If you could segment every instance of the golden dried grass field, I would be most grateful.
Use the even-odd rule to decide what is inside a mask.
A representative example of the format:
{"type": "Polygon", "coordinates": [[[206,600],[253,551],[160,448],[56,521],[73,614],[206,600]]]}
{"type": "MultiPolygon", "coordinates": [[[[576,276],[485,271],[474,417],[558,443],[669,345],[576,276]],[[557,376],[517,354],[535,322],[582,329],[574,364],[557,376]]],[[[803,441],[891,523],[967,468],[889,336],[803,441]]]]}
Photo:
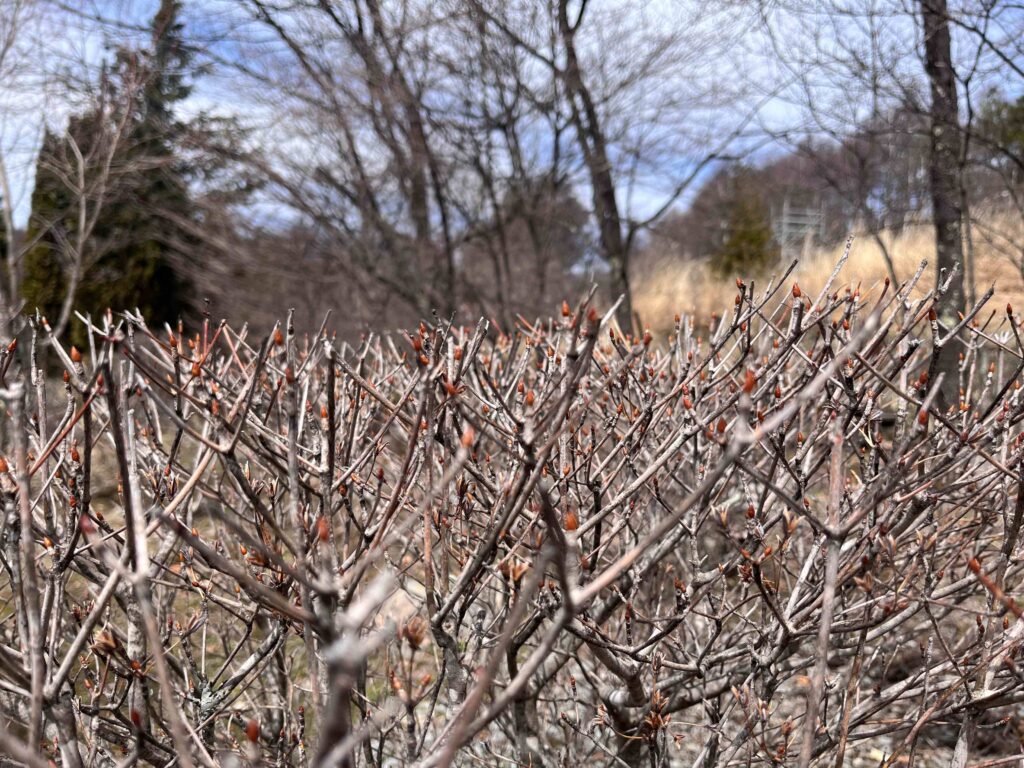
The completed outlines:
{"type": "MultiPolygon", "coordinates": [[[[675,313],[690,314],[699,322],[732,306],[736,290],[733,278],[717,275],[706,260],[650,259],[633,277],[634,307],[644,323],[657,333],[670,333],[675,313]]],[[[993,284],[996,290],[990,306],[1001,307],[1008,303],[1024,308],[1024,273],[1021,266],[1024,244],[1024,226],[1019,217],[986,216],[972,228],[972,245],[976,293],[980,296],[993,284]]],[[[922,260],[930,262],[917,289],[918,295],[933,287],[935,279],[934,261],[935,255],[934,234],[930,224],[916,224],[905,227],[897,236],[884,231],[881,235],[892,257],[897,276],[902,282],[914,274],[922,260]]],[[[887,272],[881,249],[872,236],[865,234],[853,237],[849,259],[842,271],[837,285],[860,285],[863,292],[885,280],[887,272]]],[[[846,244],[840,243],[833,247],[815,250],[799,261],[792,278],[813,295],[821,288],[841,256],[846,244]]],[[[772,275],[782,271],[786,265],[780,265],[754,280],[763,288],[772,275]]]]}

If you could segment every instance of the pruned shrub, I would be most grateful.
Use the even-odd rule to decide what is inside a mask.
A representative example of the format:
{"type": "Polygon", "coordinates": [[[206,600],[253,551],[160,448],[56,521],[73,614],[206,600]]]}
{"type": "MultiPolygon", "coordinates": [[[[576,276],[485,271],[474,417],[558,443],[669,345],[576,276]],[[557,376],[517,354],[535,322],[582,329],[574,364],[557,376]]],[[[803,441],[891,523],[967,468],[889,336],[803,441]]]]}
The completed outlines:
{"type": "Polygon", "coordinates": [[[1017,754],[1024,620],[1013,594],[1020,580],[1022,348],[1017,314],[976,307],[953,329],[935,320],[935,292],[911,301],[912,284],[861,289],[830,281],[818,296],[806,296],[785,277],[757,290],[738,282],[734,307],[702,338],[681,318],[669,340],[625,337],[589,299],[509,335],[444,322],[342,344],[323,331],[301,336],[288,321],[265,338],[207,322],[192,336],[127,315],[89,329],[90,348],[66,350],[40,327],[32,343],[50,348],[66,369],[63,394],[55,400],[35,366],[38,350],[8,351],[0,365],[7,408],[4,433],[0,672],[0,749],[26,764],[279,765],[840,765],[858,755],[888,765],[989,751],[1017,754]],[[938,364],[952,345],[961,354],[957,369],[938,364]]]}

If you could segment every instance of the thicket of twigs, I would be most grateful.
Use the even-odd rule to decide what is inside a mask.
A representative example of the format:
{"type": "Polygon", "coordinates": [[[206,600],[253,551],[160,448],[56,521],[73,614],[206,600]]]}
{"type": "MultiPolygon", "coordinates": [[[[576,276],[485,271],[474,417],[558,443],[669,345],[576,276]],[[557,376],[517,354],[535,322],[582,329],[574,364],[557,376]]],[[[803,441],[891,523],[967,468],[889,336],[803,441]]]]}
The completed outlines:
{"type": "Polygon", "coordinates": [[[142,317],[109,317],[93,330],[90,350],[62,349],[41,324],[0,362],[5,403],[0,605],[0,751],[28,765],[410,765],[836,765],[881,751],[885,765],[920,762],[940,748],[955,765],[982,764],[1022,752],[1015,729],[1024,693],[1022,612],[1009,594],[1021,578],[1018,538],[1023,513],[1020,378],[1024,364],[1018,314],[979,306],[948,328],[935,317],[936,294],[909,301],[911,286],[844,287],[835,280],[811,298],[784,276],[766,288],[739,284],[735,304],[703,337],[683,320],[666,344],[622,335],[587,301],[509,334],[440,322],[349,346],[320,333],[300,337],[288,322],[265,339],[207,321],[196,334],[147,328],[142,317]],[[65,396],[55,401],[39,363],[44,354],[65,369],[65,396]]]}

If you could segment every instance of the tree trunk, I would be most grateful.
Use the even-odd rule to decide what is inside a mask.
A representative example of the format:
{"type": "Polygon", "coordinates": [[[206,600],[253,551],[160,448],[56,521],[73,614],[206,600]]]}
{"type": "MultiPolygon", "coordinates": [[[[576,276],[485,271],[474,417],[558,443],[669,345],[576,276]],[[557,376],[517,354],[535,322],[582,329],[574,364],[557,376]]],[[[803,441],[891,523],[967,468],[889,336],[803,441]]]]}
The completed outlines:
{"type": "MultiPolygon", "coordinates": [[[[954,268],[958,270],[941,300],[939,309],[940,321],[948,330],[958,322],[957,312],[964,310],[964,270],[963,266],[960,150],[961,136],[958,111],[958,98],[952,56],[947,0],[919,0],[924,36],[924,65],[930,84],[930,180],[934,225],[936,237],[936,266],[938,275],[949,274],[954,268]]],[[[942,349],[938,369],[946,375],[943,390],[947,403],[956,403],[958,399],[957,364],[959,350],[956,344],[950,343],[942,349]]]]}
{"type": "Polygon", "coordinates": [[[621,294],[624,299],[617,312],[617,318],[623,333],[634,331],[628,271],[628,251],[622,231],[622,220],[618,206],[612,168],[598,112],[581,73],[575,47],[575,26],[570,23],[568,15],[568,0],[560,0],[558,7],[558,29],[565,49],[566,61],[563,76],[571,109],[572,119],[591,182],[594,212],[598,221],[601,249],[611,269],[611,300],[615,301],[621,294]]]}

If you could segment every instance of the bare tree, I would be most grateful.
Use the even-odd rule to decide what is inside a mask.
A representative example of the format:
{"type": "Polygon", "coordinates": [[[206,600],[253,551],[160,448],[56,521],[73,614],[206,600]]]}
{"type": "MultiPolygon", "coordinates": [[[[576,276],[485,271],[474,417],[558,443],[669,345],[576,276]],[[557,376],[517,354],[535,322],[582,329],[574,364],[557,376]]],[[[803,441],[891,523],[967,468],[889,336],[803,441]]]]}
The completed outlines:
{"type": "Polygon", "coordinates": [[[375,0],[345,8],[325,3],[299,3],[287,8],[257,0],[244,3],[257,29],[271,33],[271,42],[254,48],[257,63],[245,70],[264,90],[269,88],[284,101],[273,106],[276,117],[284,107],[290,110],[290,145],[308,143],[308,152],[270,153],[263,169],[295,210],[331,231],[362,270],[404,300],[415,313],[436,308],[449,313],[458,305],[456,224],[451,200],[452,170],[443,151],[444,137],[434,115],[445,106],[432,103],[434,78],[440,77],[423,54],[432,45],[443,14],[428,7],[382,8],[375,0]]]}
{"type": "MultiPolygon", "coordinates": [[[[980,196],[968,186],[976,94],[995,78],[1015,79],[1015,42],[1003,33],[1013,13],[1001,3],[962,3],[953,8],[931,1],[917,3],[885,2],[857,6],[841,3],[797,5],[775,14],[765,5],[765,27],[771,34],[773,61],[780,63],[793,84],[788,92],[799,105],[800,125],[792,131],[799,144],[809,136],[826,139],[826,144],[855,147],[860,141],[869,157],[902,131],[918,132],[929,142],[928,193],[916,203],[920,214],[929,216],[936,233],[936,282],[948,282],[948,307],[939,320],[948,328],[956,324],[966,302],[977,294],[974,272],[972,201],[980,196]],[[909,36],[917,42],[912,48],[903,43],[909,36]]],[[[874,196],[864,198],[864,220],[884,221],[885,201],[874,196]]],[[[951,374],[955,372],[957,352],[948,352],[941,366],[951,374]]],[[[949,390],[944,396],[954,401],[958,393],[949,390]]]]}
{"type": "MultiPolygon", "coordinates": [[[[962,237],[963,204],[962,189],[962,144],[956,75],[952,57],[950,27],[946,0],[920,0],[919,6],[923,32],[924,64],[930,87],[931,186],[932,218],[936,234],[936,265],[940,275],[950,275],[949,287],[946,292],[942,320],[947,327],[955,325],[964,307],[964,269],[962,237]]],[[[943,370],[952,373],[957,367],[956,352],[950,349],[947,360],[940,364],[943,370]]]]}
{"type": "Polygon", "coordinates": [[[553,109],[565,114],[574,142],[565,151],[582,163],[581,187],[588,189],[601,255],[609,267],[612,298],[623,296],[618,321],[625,330],[636,326],[630,298],[629,264],[639,236],[671,210],[708,166],[729,152],[741,151],[739,139],[759,104],[739,99],[742,89],[707,67],[712,59],[726,69],[739,63],[726,53],[743,34],[743,20],[735,10],[709,13],[707,9],[680,3],[673,25],[657,27],[641,8],[623,11],[597,9],[587,2],[569,2],[493,4],[469,0],[474,13],[541,68],[549,80],[541,79],[553,109]],[[638,196],[645,197],[645,206],[636,205],[638,196]],[[712,128],[711,118],[720,122],[712,128]]]}
{"type": "Polygon", "coordinates": [[[15,222],[15,206],[17,202],[12,182],[10,157],[14,149],[9,142],[15,134],[14,144],[25,131],[25,126],[14,124],[13,118],[24,107],[17,101],[23,94],[21,86],[27,66],[30,29],[36,17],[36,3],[31,0],[4,0],[0,5],[0,88],[4,93],[4,99],[0,106],[0,233],[3,239],[3,251],[1,255],[5,261],[6,275],[0,282],[0,311],[5,325],[9,320],[11,313],[18,310],[15,304],[19,282],[21,245],[15,222]]]}
{"type": "Polygon", "coordinates": [[[737,92],[708,62],[743,28],[723,12],[712,19],[695,7],[679,7],[678,28],[651,30],[647,11],[615,13],[564,3],[527,2],[492,6],[479,3],[361,2],[342,8],[318,1],[282,4],[248,0],[245,18],[224,31],[224,40],[242,44],[247,56],[227,62],[251,84],[269,125],[259,132],[265,152],[258,168],[295,215],[332,234],[345,256],[341,261],[353,281],[373,283],[402,300],[412,318],[433,308],[448,312],[466,303],[509,324],[514,311],[546,297],[548,276],[565,270],[553,261],[551,240],[560,237],[547,213],[574,197],[585,201],[601,260],[608,267],[613,296],[628,294],[619,318],[629,328],[628,261],[640,234],[675,205],[706,166],[737,142],[749,111],[732,120],[724,117],[737,92]],[[537,287],[522,304],[520,273],[534,273],[537,287]],[[613,35],[625,44],[611,56],[598,52],[613,35]],[[482,284],[474,260],[483,258],[491,278],[482,284]]]}
{"type": "Polygon", "coordinates": [[[38,172],[52,177],[65,192],[66,207],[46,212],[53,217],[45,220],[36,215],[30,223],[30,236],[22,246],[22,252],[27,253],[44,239],[55,241],[57,259],[62,275],[51,275],[53,281],[63,278],[64,288],[58,316],[53,319],[53,332],[61,336],[74,315],[80,281],[114,243],[94,236],[97,224],[107,211],[112,198],[116,199],[119,186],[138,174],[147,161],[142,158],[131,164],[117,161],[130,137],[132,106],[141,88],[141,83],[126,83],[127,87],[119,90],[113,100],[108,96],[113,92],[101,85],[101,97],[85,131],[76,131],[73,126],[59,133],[48,133],[42,145],[38,172]]]}

